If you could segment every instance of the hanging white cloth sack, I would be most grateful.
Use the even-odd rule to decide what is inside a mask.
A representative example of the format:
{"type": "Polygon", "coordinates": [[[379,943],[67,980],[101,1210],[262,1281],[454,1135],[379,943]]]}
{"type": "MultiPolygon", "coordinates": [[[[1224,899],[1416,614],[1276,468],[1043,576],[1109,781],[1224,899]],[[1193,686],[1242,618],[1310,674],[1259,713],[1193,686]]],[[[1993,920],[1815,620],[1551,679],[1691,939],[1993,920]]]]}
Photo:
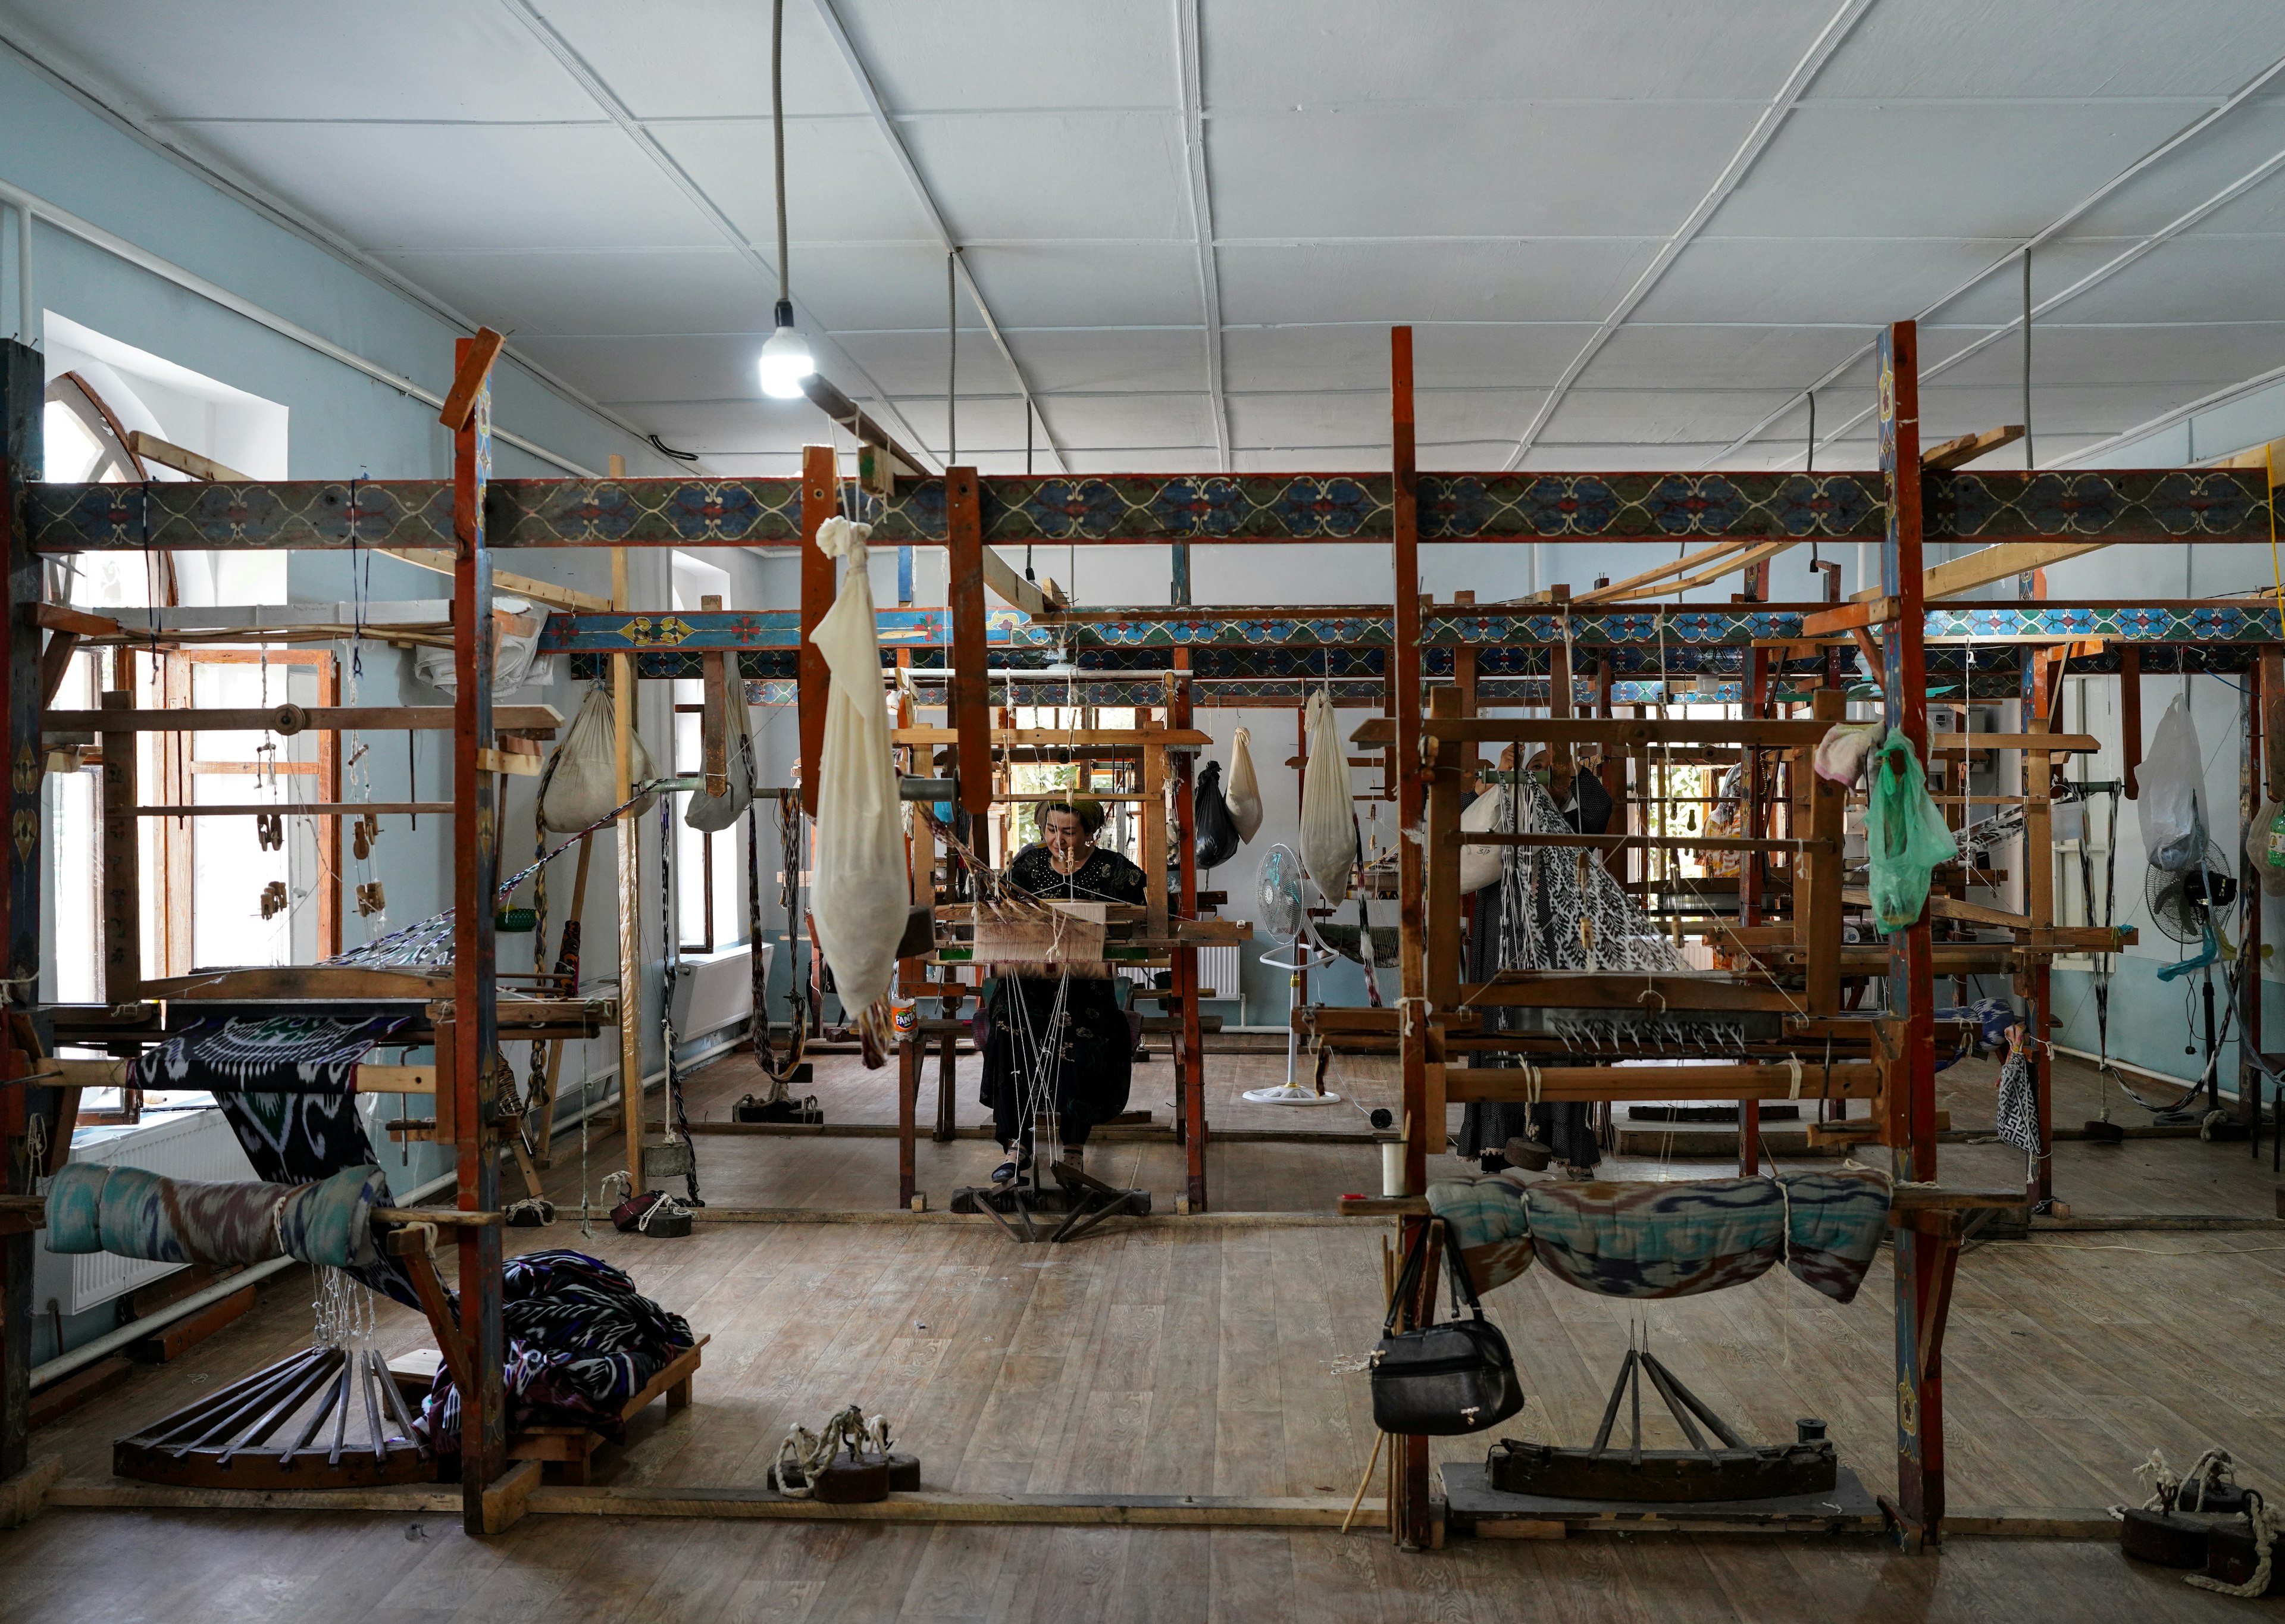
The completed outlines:
{"type": "Polygon", "coordinates": [[[827,554],[844,560],[836,601],[811,635],[831,673],[817,791],[813,897],[816,937],[835,978],[845,1016],[863,1038],[868,1064],[880,1065],[891,1041],[888,999],[910,904],[898,781],[882,684],[876,613],[867,565],[868,527],[836,517],[823,522],[817,543],[827,554]]]}
{"type": "MultiPolygon", "coordinates": [[[[1459,889],[1463,895],[1470,894],[1502,879],[1507,852],[1511,848],[1501,845],[1470,845],[1462,847],[1459,856],[1459,889]]],[[[1496,786],[1483,791],[1463,811],[1459,827],[1466,833],[1490,833],[1499,829],[1501,812],[1501,789],[1496,786]]]]}
{"type": "Polygon", "coordinates": [[[1232,745],[1229,779],[1224,793],[1225,804],[1242,843],[1251,841],[1262,822],[1262,808],[1257,780],[1249,750],[1250,731],[1242,726],[1236,729],[1232,745]]]}
{"type": "Polygon", "coordinates": [[[718,832],[731,827],[752,802],[754,790],[749,708],[744,681],[734,673],[726,683],[725,723],[727,787],[722,796],[709,796],[703,788],[692,793],[683,820],[689,828],[703,832],[718,832]]]}
{"type": "MultiPolygon", "coordinates": [[[[612,695],[601,681],[591,686],[563,739],[543,767],[538,788],[539,819],[545,829],[560,833],[577,833],[611,814],[618,804],[616,763],[616,717],[612,695]]],[[[639,788],[655,776],[651,760],[637,734],[631,736],[631,782],[639,788]]],[[[651,810],[655,800],[648,796],[632,811],[638,817],[651,810]]]]}
{"type": "Polygon", "coordinates": [[[1337,905],[1348,896],[1358,851],[1352,788],[1345,748],[1328,693],[1321,688],[1310,697],[1307,712],[1307,757],[1305,771],[1300,816],[1300,854],[1304,866],[1330,904],[1337,905]]]}
{"type": "MultiPolygon", "coordinates": [[[[493,695],[497,700],[530,686],[549,685],[554,679],[554,655],[536,653],[548,616],[525,599],[501,596],[493,598],[494,651],[493,695]]],[[[428,685],[448,696],[457,694],[456,651],[452,647],[422,647],[414,653],[414,673],[428,685]]]]}
{"type": "Polygon", "coordinates": [[[2210,830],[2203,804],[2203,757],[2195,727],[2183,697],[2176,695],[2157,727],[2147,758],[2138,773],[2140,824],[2148,860],[2154,867],[2187,872],[2202,863],[2210,830]]]}

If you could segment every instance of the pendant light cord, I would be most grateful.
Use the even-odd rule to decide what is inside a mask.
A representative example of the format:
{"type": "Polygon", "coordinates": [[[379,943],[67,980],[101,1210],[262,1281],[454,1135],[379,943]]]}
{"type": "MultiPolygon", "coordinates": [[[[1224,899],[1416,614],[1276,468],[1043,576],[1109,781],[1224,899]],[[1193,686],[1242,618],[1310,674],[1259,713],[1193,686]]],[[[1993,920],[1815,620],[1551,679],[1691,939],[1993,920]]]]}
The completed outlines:
{"type": "Polygon", "coordinates": [[[789,306],[790,299],[788,259],[788,219],[785,190],[785,148],[783,125],[782,59],[783,0],[773,0],[771,73],[778,265],[780,307],[789,306]]]}

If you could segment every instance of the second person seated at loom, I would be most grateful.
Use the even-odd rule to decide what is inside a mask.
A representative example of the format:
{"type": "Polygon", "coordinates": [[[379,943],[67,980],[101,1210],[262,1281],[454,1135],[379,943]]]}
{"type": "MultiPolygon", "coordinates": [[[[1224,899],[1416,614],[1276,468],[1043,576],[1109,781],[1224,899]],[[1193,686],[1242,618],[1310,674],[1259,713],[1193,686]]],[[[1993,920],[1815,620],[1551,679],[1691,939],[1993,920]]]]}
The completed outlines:
{"type": "MultiPolygon", "coordinates": [[[[1011,1182],[1031,1165],[1037,1119],[1052,1116],[1065,1164],[1080,1169],[1091,1129],[1127,1109],[1135,1037],[1113,979],[1066,973],[1058,976],[1005,974],[993,983],[983,1008],[989,1027],[983,1048],[981,1102],[991,1108],[1006,1158],[993,1173],[994,1182],[1011,1182]]],[[[1076,797],[1039,803],[1034,815],[1040,841],[1020,851],[1004,872],[1008,886],[1042,899],[1094,901],[1141,906],[1145,902],[1145,873],[1125,857],[1095,843],[1105,817],[1097,803],[1076,797]]]]}

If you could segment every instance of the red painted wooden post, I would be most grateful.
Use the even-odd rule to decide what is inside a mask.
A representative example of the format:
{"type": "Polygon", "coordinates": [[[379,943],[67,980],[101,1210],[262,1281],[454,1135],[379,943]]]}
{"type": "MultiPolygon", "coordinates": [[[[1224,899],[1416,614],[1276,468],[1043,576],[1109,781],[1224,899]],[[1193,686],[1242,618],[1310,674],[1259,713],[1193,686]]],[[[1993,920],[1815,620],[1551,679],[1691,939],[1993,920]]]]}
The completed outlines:
{"type": "MultiPolygon", "coordinates": [[[[1888,507],[1882,552],[1883,591],[1898,603],[1896,617],[1881,628],[1887,719],[1924,764],[1928,740],[1916,327],[1909,321],[1894,324],[1881,338],[1878,376],[1881,461],[1888,507]]],[[[1940,1346],[1958,1242],[1950,1214],[1928,1214],[1928,1228],[1898,1228],[1895,1250],[1898,1488],[1892,1509],[1904,1542],[1915,1548],[1937,1541],[1944,1507],[1940,1346]]],[[[1889,935],[1889,1008],[1902,1016],[1902,1043],[1888,1079],[1884,1142],[1892,1148],[1897,1177],[1922,1182],[1936,1180],[1932,948],[1926,909],[1917,922],[1889,935]]]]}
{"type": "Polygon", "coordinates": [[[948,468],[945,483],[949,562],[949,602],[953,665],[950,686],[951,719],[955,731],[961,804],[974,817],[987,814],[993,801],[988,663],[979,487],[976,470],[969,466],[948,468]]]}
{"type": "MultiPolygon", "coordinates": [[[[804,448],[801,482],[800,603],[800,641],[797,663],[802,810],[814,816],[830,675],[822,655],[811,641],[811,634],[834,604],[836,586],[835,561],[816,546],[816,536],[824,521],[837,514],[837,467],[831,445],[808,445],[804,448]]],[[[790,942],[797,922],[788,922],[790,942]]]]}
{"type": "MultiPolygon", "coordinates": [[[[472,405],[454,431],[454,593],[452,608],[456,679],[452,798],[454,810],[454,1007],[451,1060],[457,1150],[457,1205],[464,1212],[496,1212],[500,1206],[492,1058],[497,1044],[495,916],[496,859],[494,779],[483,757],[492,749],[493,639],[490,558],[484,523],[485,487],[491,473],[491,435],[489,374],[469,381],[471,356],[488,363],[472,339],[457,345],[455,397],[466,384],[472,405]]],[[[495,1224],[459,1227],[460,1334],[475,1376],[475,1392],[462,1393],[463,1525],[471,1534],[485,1533],[484,1491],[506,1469],[502,1287],[502,1228],[495,1224]]]]}

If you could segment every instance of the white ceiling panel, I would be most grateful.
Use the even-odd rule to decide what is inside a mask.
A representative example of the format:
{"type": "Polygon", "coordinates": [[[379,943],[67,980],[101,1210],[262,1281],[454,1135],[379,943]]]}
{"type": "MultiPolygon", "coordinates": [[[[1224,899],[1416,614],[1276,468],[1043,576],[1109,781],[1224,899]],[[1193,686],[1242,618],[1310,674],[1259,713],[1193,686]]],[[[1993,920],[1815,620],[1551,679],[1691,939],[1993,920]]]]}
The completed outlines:
{"type": "MultiPolygon", "coordinates": [[[[945,332],[908,331],[833,334],[834,342],[859,364],[880,388],[892,396],[944,396],[952,357],[945,332]]],[[[956,383],[962,395],[1015,394],[1019,385],[981,326],[963,326],[959,334],[956,383]]]]}
{"type": "Polygon", "coordinates": [[[2280,244],[2263,239],[2251,253],[2244,239],[2180,237],[2126,267],[2065,307],[2069,318],[2084,322],[2179,322],[2208,319],[2221,312],[2230,320],[2285,320],[2285,277],[2280,277],[2280,244]]]}
{"type": "MultiPolygon", "coordinates": [[[[771,7],[756,0],[672,0],[672,4],[627,4],[622,0],[528,0],[639,120],[720,118],[757,120],[766,151],[768,136],[771,7]]],[[[864,115],[866,107],[814,4],[797,0],[784,7],[784,102],[790,119],[822,114],[864,115]]],[[[511,15],[525,0],[503,0],[511,15]]]]}
{"type": "Polygon", "coordinates": [[[493,122],[596,119],[595,106],[538,42],[502,6],[453,0],[394,0],[383,6],[347,0],[297,0],[297,4],[180,4],[169,0],[103,0],[102,4],[43,4],[38,0],[0,2],[0,32],[46,44],[132,89],[142,106],[167,118],[493,122]]]}
{"type": "Polygon", "coordinates": [[[1203,388],[1207,376],[1207,342],[1203,330],[1179,327],[1162,329],[1076,329],[1030,328],[1006,332],[1009,344],[1036,391],[1098,393],[1133,390],[1163,391],[1203,388]]]}
{"type": "Polygon", "coordinates": [[[2224,98],[2285,51],[2285,12],[2266,0],[2165,0],[2165,4],[2091,6],[2081,0],[1878,0],[1814,87],[1818,97],[2020,98],[2035,106],[2051,98],[2224,98]]]}
{"type": "Polygon", "coordinates": [[[2017,105],[1810,104],[1802,107],[1713,220],[1708,237],[2007,238],[2020,240],[2059,216],[2187,122],[2179,106],[2122,100],[2096,106],[2062,104],[2031,114],[2017,105]]]}
{"type": "Polygon", "coordinates": [[[1678,227],[1751,127],[1755,107],[1686,103],[1370,107],[1325,112],[1219,114],[1213,122],[1209,153],[1219,240],[1386,237],[1485,238],[1549,236],[1665,237],[1678,227]]]}
{"type": "Polygon", "coordinates": [[[899,120],[899,132],[956,238],[965,241],[1194,239],[1179,121],[1169,114],[1062,111],[990,118],[918,116],[899,120]]]}
{"type": "Polygon", "coordinates": [[[1047,415],[1059,443],[1071,449],[1163,449],[1213,444],[1210,397],[1202,393],[1117,396],[1085,395],[1061,395],[1047,407],[1047,415]]]}
{"type": "Polygon", "coordinates": [[[1858,325],[1865,330],[1917,313],[2003,256],[2007,245],[1991,241],[1872,241],[1824,239],[1702,239],[1686,248],[1636,313],[1640,322],[1694,324],[1740,322],[1766,326],[1788,325],[1858,325]]]}
{"type": "MultiPolygon", "coordinates": [[[[2069,228],[2073,237],[2134,237],[2157,231],[2256,172],[2285,151],[2285,98],[2253,101],[2237,109],[2187,148],[2123,186],[2069,228]]],[[[2273,178],[2241,200],[2226,205],[2210,218],[2209,229],[2226,231],[2275,231],[2285,228],[2284,188],[2273,178]]]]}
{"type": "MultiPolygon", "coordinates": [[[[2131,384],[2155,389],[2203,393],[2285,360],[2285,321],[2168,326],[2118,326],[2035,323],[2032,347],[2034,387],[2131,384]]],[[[1994,344],[1943,374],[1944,382],[2018,383],[2022,365],[2019,333],[1994,344]]],[[[1929,339],[1923,337],[1924,365],[1929,339]]]]}
{"type": "Polygon", "coordinates": [[[436,290],[475,318],[514,334],[615,335],[767,333],[776,285],[742,256],[726,247],[650,251],[609,250],[553,253],[388,253],[376,255],[416,283],[436,290]]]}
{"type": "Polygon", "coordinates": [[[1405,100],[1433,105],[1457,101],[1603,98],[1647,105],[1663,98],[1766,100],[1833,13],[1834,0],[1738,0],[1715,6],[1687,0],[1639,0],[1624,5],[1576,4],[1568,0],[1458,0],[1432,7],[1388,5],[1378,0],[1332,0],[1315,4],[1250,4],[1203,7],[1207,106],[1219,110],[1405,100]]]}
{"type": "MultiPolygon", "coordinates": [[[[1362,325],[1239,329],[1224,333],[1228,387],[1253,392],[1386,388],[1390,373],[1391,340],[1386,326],[1362,325]]],[[[1552,385],[1594,331],[1590,324],[1503,325],[1457,323],[1417,328],[1414,340],[1416,385],[1421,388],[1524,388],[1552,385]]]]}
{"type": "Polygon", "coordinates": [[[1595,388],[1653,389],[1723,388],[1794,389],[1820,376],[1863,346],[1872,335],[1865,327],[1849,326],[1816,326],[1630,325],[1620,329],[1593,360],[1590,376],[1595,388]]]}
{"type": "Polygon", "coordinates": [[[1347,448],[1375,447],[1382,467],[1386,467],[1391,432],[1388,397],[1380,391],[1350,394],[1309,394],[1234,396],[1229,403],[1234,444],[1251,450],[1319,446],[1347,448]]]}
{"type": "Polygon", "coordinates": [[[379,130],[360,125],[232,124],[200,128],[201,138],[258,182],[303,201],[309,211],[368,250],[599,247],[711,246],[721,239],[692,204],[615,125],[446,127],[425,125],[379,130]]]}
{"type": "MultiPolygon", "coordinates": [[[[963,251],[971,273],[995,310],[1009,325],[1019,327],[1196,327],[1203,322],[1195,248],[1188,244],[1103,244],[1043,241],[973,247],[963,251]]],[[[939,284],[943,275],[941,255],[934,259],[939,284]]]]}
{"type": "MultiPolygon", "coordinates": [[[[760,396],[756,367],[762,334],[755,333],[592,338],[515,335],[510,345],[579,388],[615,406],[636,408],[640,417],[646,403],[664,401],[742,402],[760,396]]],[[[835,380],[854,396],[858,380],[852,377],[835,380]]],[[[828,376],[833,372],[829,357],[823,358],[828,376]]]]}
{"type": "MultiPolygon", "coordinates": [[[[1842,0],[1445,0],[1428,9],[1355,0],[1202,4],[1205,161],[1219,299],[1203,298],[1174,4],[1075,6],[1065,0],[805,0],[787,9],[789,187],[794,286],[827,373],[854,396],[877,384],[906,400],[917,450],[942,441],[946,275],[931,209],[960,241],[985,309],[959,299],[964,456],[1020,467],[1026,378],[1078,467],[1103,471],[1213,467],[1215,344],[1238,467],[1385,467],[1390,323],[1414,323],[1424,465],[1496,467],[1589,345],[1606,338],[1553,411],[1527,467],[1700,467],[1765,418],[1783,437],[1739,451],[1728,467],[1797,459],[1806,417],[1796,396],[1894,320],[1940,302],[1921,341],[1934,366],[2016,314],[2014,247],[2285,54],[2285,12],[2272,0],[1875,0],[1740,184],[1624,321],[1600,333],[1842,0]],[[922,177],[919,196],[826,23],[836,12],[922,177]],[[1019,379],[984,331],[988,313],[1026,372],[1019,379]]],[[[723,466],[784,467],[820,422],[806,404],[762,404],[750,373],[773,287],[547,46],[572,52],[767,263],[774,258],[766,6],[750,0],[397,0],[397,4],[0,0],[0,36],[130,119],[155,110],[159,137],[232,170],[441,301],[507,329],[533,361],[723,466]]],[[[2276,177],[2039,321],[2033,414],[2044,458],[2285,362],[2285,177],[2276,177]]],[[[2049,297],[2285,149],[2285,92],[2248,104],[2139,178],[2034,259],[2036,295],[2049,297]]],[[[2013,335],[1928,383],[1930,434],[2020,414],[2013,335]]],[[[1828,429],[1870,400],[1862,361],[1819,394],[1828,429]]],[[[0,164],[36,192],[45,160],[33,149],[0,164]]],[[[1869,428],[1819,460],[1870,462],[1869,428]]]]}
{"type": "Polygon", "coordinates": [[[886,104],[899,111],[1172,106],[1179,84],[1172,5],[1071,4],[1068,0],[965,0],[959,5],[914,4],[908,0],[829,0],[873,73],[886,104]]]}
{"type": "Polygon", "coordinates": [[[1614,389],[1575,388],[1567,394],[1544,433],[1550,441],[1590,443],[1629,437],[1648,443],[1698,443],[1711,440],[1724,443],[1787,404],[1793,391],[1750,390],[1614,389]]]}
{"type": "MultiPolygon", "coordinates": [[[[915,201],[879,131],[869,122],[835,119],[789,123],[787,135],[788,228],[797,255],[805,242],[899,241],[933,244],[937,238],[925,213],[915,201]]],[[[664,124],[651,130],[656,139],[766,259],[775,262],[775,226],[771,137],[767,122],[664,124]]]]}
{"type": "Polygon", "coordinates": [[[1392,322],[1598,321],[1604,318],[1656,252],[1647,245],[1612,241],[1542,240],[1519,243],[1433,245],[1343,243],[1222,248],[1218,256],[1224,321],[1235,325],[1349,322],[1382,327],[1392,322]]]}

